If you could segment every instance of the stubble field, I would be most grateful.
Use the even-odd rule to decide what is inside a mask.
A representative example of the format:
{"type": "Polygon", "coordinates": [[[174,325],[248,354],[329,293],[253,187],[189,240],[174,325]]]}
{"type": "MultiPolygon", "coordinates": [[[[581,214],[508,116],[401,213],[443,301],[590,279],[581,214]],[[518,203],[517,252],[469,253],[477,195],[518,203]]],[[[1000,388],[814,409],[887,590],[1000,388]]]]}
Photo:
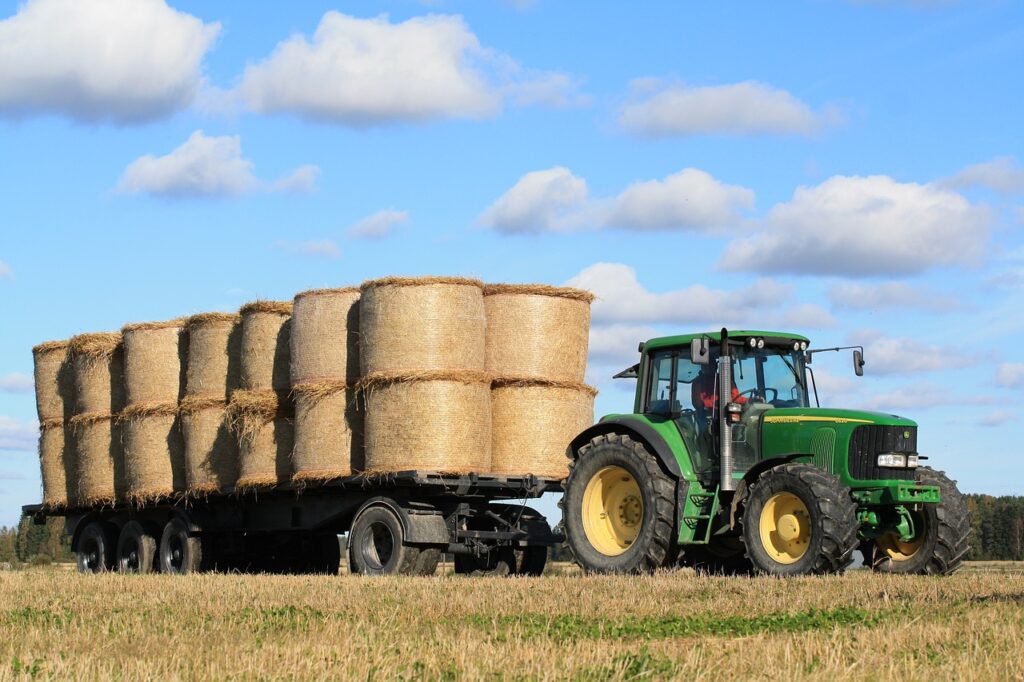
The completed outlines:
{"type": "Polygon", "coordinates": [[[682,678],[700,680],[745,679],[769,676],[776,679],[1024,679],[1024,567],[991,564],[973,566],[951,578],[881,576],[854,570],[844,576],[782,580],[763,578],[709,578],[682,571],[646,577],[590,577],[572,574],[513,579],[460,577],[388,578],[209,575],[194,576],[84,576],[56,569],[0,573],[0,678],[151,679],[578,679],[582,680],[682,678]]]}

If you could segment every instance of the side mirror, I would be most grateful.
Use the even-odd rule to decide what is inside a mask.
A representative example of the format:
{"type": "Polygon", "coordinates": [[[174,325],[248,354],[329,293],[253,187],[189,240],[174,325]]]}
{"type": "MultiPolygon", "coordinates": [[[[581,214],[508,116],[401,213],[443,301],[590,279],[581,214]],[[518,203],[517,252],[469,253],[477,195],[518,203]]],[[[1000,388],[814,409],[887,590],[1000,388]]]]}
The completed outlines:
{"type": "Polygon", "coordinates": [[[860,350],[853,350],[853,361],[855,374],[858,376],[863,376],[864,373],[863,368],[865,364],[863,356],[863,352],[860,350]]]}
{"type": "Polygon", "coordinates": [[[698,365],[707,365],[710,361],[710,351],[707,337],[693,338],[691,344],[691,362],[698,365]]]}

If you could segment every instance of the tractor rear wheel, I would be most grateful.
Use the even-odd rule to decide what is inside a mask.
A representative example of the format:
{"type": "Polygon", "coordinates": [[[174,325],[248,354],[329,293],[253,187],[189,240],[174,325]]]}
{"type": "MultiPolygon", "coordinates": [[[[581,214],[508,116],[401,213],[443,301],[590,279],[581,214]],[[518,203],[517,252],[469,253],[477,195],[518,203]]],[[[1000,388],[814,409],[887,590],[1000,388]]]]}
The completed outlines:
{"type": "Polygon", "coordinates": [[[757,573],[782,576],[834,573],[841,573],[852,561],[857,544],[858,523],[855,504],[850,495],[850,490],[835,476],[811,465],[799,463],[788,463],[770,469],[762,473],[753,484],[745,501],[741,522],[746,555],[757,573]]]}
{"type": "Polygon", "coordinates": [[[940,490],[941,502],[937,504],[926,504],[920,511],[912,512],[916,534],[909,542],[902,541],[894,532],[886,533],[874,540],[862,543],[861,548],[866,564],[879,572],[917,574],[950,575],[959,569],[969,549],[970,515],[965,499],[956,487],[956,482],[948,478],[944,472],[921,466],[916,473],[916,479],[919,484],[938,486],[940,490]]]}
{"type": "Polygon", "coordinates": [[[675,485],[644,444],[624,434],[609,433],[596,437],[579,449],[571,463],[562,502],[564,526],[568,545],[576,561],[586,573],[649,573],[665,565],[670,556],[675,512],[675,485]]]}

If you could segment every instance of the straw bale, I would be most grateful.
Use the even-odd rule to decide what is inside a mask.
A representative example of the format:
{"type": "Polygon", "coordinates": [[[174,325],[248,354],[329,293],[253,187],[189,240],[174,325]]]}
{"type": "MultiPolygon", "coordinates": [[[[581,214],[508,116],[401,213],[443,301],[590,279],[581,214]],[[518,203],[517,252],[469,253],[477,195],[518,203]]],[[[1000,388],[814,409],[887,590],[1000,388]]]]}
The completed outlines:
{"type": "Polygon", "coordinates": [[[75,410],[76,414],[116,413],[125,405],[124,376],[123,339],[120,333],[105,332],[77,335],[69,341],[69,355],[75,386],[75,410]]]}
{"type": "Polygon", "coordinates": [[[359,290],[354,288],[311,290],[297,294],[294,301],[291,325],[291,381],[293,385],[305,382],[327,379],[341,379],[353,384],[359,379],[359,290]]]}
{"type": "Polygon", "coordinates": [[[490,468],[491,454],[489,381],[486,374],[479,372],[422,372],[393,376],[377,374],[368,377],[360,384],[365,404],[365,470],[371,472],[386,472],[417,470],[449,473],[487,472],[490,468]]]}
{"type": "Polygon", "coordinates": [[[39,450],[41,474],[43,489],[43,506],[52,509],[63,509],[74,501],[76,491],[71,489],[75,480],[74,451],[73,433],[70,426],[62,419],[41,420],[40,427],[39,450]]]}
{"type": "Polygon", "coordinates": [[[573,438],[593,423],[595,389],[584,384],[523,379],[499,379],[494,382],[491,392],[492,434],[492,473],[506,475],[521,475],[532,474],[542,477],[561,479],[568,475],[567,449],[573,438]]]}
{"type": "Polygon", "coordinates": [[[124,327],[125,384],[127,404],[132,405],[159,402],[176,402],[182,397],[185,384],[185,377],[187,346],[187,335],[183,333],[185,321],[178,320],[129,324],[124,327]]]}
{"type": "Polygon", "coordinates": [[[291,456],[294,440],[294,408],[287,396],[268,390],[258,391],[240,390],[233,393],[228,409],[230,423],[239,443],[238,476],[235,489],[268,487],[287,481],[291,473],[291,456]]]}
{"type": "Polygon", "coordinates": [[[263,390],[270,389],[287,392],[290,388],[290,358],[291,302],[259,301],[244,305],[240,311],[242,319],[241,356],[241,387],[248,390],[263,390]]]}
{"type": "Polygon", "coordinates": [[[40,421],[69,418],[72,414],[74,395],[73,373],[69,369],[68,356],[69,346],[67,341],[49,341],[33,347],[34,365],[34,380],[37,411],[40,421]]]}
{"type": "Polygon", "coordinates": [[[124,433],[124,444],[126,496],[131,502],[139,504],[184,491],[185,485],[184,442],[176,403],[164,402],[129,406],[121,415],[124,433]]]}
{"type": "Polygon", "coordinates": [[[188,351],[186,387],[186,395],[211,397],[226,401],[234,389],[240,387],[241,375],[241,332],[240,315],[221,313],[205,313],[190,317],[187,324],[188,334],[188,351]]]}
{"type": "Polygon", "coordinates": [[[485,320],[481,282],[472,279],[431,277],[427,278],[389,278],[363,283],[360,304],[360,363],[363,374],[412,370],[484,370],[485,320]]]}
{"type": "Polygon", "coordinates": [[[75,492],[75,506],[87,506],[112,504],[125,493],[125,461],[120,423],[109,413],[88,413],[74,416],[69,423],[74,432],[75,474],[71,487],[75,492]]]}
{"type": "Polygon", "coordinates": [[[227,415],[227,402],[222,399],[187,396],[182,402],[179,409],[181,416],[185,447],[186,489],[190,494],[206,494],[234,487],[238,474],[238,444],[229,427],[227,415]]]}
{"type": "Polygon", "coordinates": [[[587,360],[592,294],[579,289],[554,287],[545,285],[505,285],[485,286],[484,299],[487,321],[486,346],[486,369],[498,375],[508,375],[560,381],[583,382],[587,360]]]}
{"type": "Polygon", "coordinates": [[[292,480],[296,482],[320,482],[350,475],[354,470],[362,468],[362,442],[361,437],[363,412],[358,409],[355,388],[340,380],[303,383],[295,386],[293,390],[296,404],[296,416],[292,457],[293,473],[292,480]]]}

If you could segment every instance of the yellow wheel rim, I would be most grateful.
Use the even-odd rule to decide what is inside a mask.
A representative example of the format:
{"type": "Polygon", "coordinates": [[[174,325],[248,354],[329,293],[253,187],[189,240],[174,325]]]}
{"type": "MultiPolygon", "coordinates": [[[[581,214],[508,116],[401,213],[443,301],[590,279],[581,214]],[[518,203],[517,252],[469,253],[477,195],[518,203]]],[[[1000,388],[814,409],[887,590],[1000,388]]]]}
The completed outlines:
{"type": "Polygon", "coordinates": [[[925,538],[924,525],[926,521],[923,515],[914,514],[914,527],[916,531],[916,537],[909,541],[902,541],[897,533],[891,531],[883,534],[876,539],[876,544],[882,555],[894,561],[906,561],[912,558],[922,546],[925,538]]]}
{"type": "Polygon", "coordinates": [[[760,515],[760,536],[762,544],[769,557],[781,564],[791,564],[800,560],[808,550],[811,533],[811,525],[809,512],[803,501],[794,494],[787,492],[779,492],[768,499],[760,515]]]}
{"type": "Polygon", "coordinates": [[[588,540],[597,551],[608,556],[616,556],[625,552],[636,539],[642,526],[644,507],[639,485],[634,478],[626,469],[616,466],[609,466],[601,469],[589,480],[583,494],[582,509],[583,528],[588,540]]]}

